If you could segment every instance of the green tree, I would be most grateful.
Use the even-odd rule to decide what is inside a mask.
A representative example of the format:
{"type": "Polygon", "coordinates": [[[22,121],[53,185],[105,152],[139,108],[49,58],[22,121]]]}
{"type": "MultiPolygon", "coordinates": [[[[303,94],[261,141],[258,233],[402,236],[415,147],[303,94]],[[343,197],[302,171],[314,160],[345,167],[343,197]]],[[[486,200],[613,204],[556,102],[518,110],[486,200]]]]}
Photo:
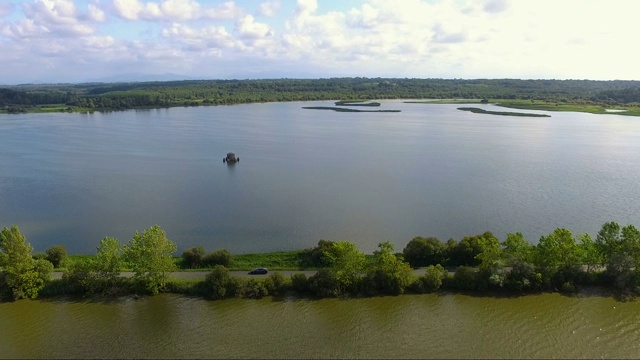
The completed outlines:
{"type": "Polygon", "coordinates": [[[0,233],[0,279],[1,277],[0,286],[5,288],[0,290],[1,293],[14,299],[29,298],[36,298],[39,292],[44,286],[45,282],[49,280],[52,266],[47,260],[34,260],[32,256],[33,249],[20,232],[17,226],[14,226],[10,229],[5,227],[0,233]]]}
{"type": "Polygon", "coordinates": [[[529,263],[533,262],[534,246],[524,238],[523,234],[519,232],[515,233],[508,233],[507,238],[502,244],[504,247],[504,253],[506,254],[507,262],[510,266],[511,265],[516,262],[525,262],[529,263]]]}
{"type": "Polygon", "coordinates": [[[487,231],[485,233],[473,236],[467,236],[462,238],[455,248],[452,248],[449,257],[449,264],[453,265],[476,266],[480,264],[482,260],[477,257],[484,250],[488,243],[494,242],[495,237],[492,233],[487,231]]]}
{"type": "Polygon", "coordinates": [[[171,255],[177,250],[176,244],[168,239],[164,231],[159,226],[155,225],[145,230],[141,234],[137,232],[133,237],[128,245],[124,247],[124,257],[130,264],[134,272],[134,280],[139,282],[146,290],[152,294],[156,294],[164,288],[170,272],[176,271],[176,266],[171,255]]]}
{"type": "Polygon", "coordinates": [[[184,250],[182,254],[183,266],[187,268],[199,268],[202,264],[202,259],[205,254],[205,249],[200,246],[198,247],[192,247],[184,250]]]}
{"type": "Polygon", "coordinates": [[[477,239],[480,252],[474,257],[480,262],[478,266],[482,269],[489,269],[502,268],[504,264],[503,265],[504,254],[499,241],[494,235],[488,232],[477,239]]]}
{"type": "Polygon", "coordinates": [[[326,252],[324,255],[330,265],[332,273],[339,285],[342,292],[348,292],[353,290],[364,270],[365,261],[365,257],[352,242],[345,241],[335,242],[331,250],[326,252]]]}
{"type": "Polygon", "coordinates": [[[63,264],[67,257],[67,251],[65,245],[53,245],[45,250],[47,260],[52,263],[55,269],[59,267],[63,264]]]}
{"type": "Polygon", "coordinates": [[[95,282],[93,289],[94,291],[99,289],[103,292],[112,293],[117,293],[118,291],[117,286],[120,281],[120,273],[123,254],[123,249],[118,239],[110,237],[105,237],[100,243],[100,245],[97,250],[96,260],[91,267],[92,269],[92,277],[89,281],[95,282]]]}
{"type": "Polygon", "coordinates": [[[601,253],[599,252],[596,244],[589,234],[584,234],[580,236],[580,242],[578,246],[581,262],[587,265],[587,273],[591,272],[594,266],[602,263],[601,253]]]}
{"type": "Polygon", "coordinates": [[[408,263],[402,261],[393,253],[394,247],[390,242],[383,242],[378,245],[379,249],[374,252],[374,258],[373,263],[369,266],[364,283],[365,285],[365,291],[371,294],[375,294],[379,293],[397,295],[402,294],[411,283],[413,279],[413,273],[411,268],[408,263]]]}
{"type": "Polygon", "coordinates": [[[265,279],[265,285],[269,294],[276,296],[281,296],[285,294],[291,288],[292,280],[289,278],[287,278],[279,272],[273,272],[269,277],[265,279]]]}
{"type": "Polygon", "coordinates": [[[320,240],[316,246],[312,248],[306,249],[302,253],[304,264],[311,267],[325,267],[329,266],[329,259],[325,258],[327,253],[333,252],[333,247],[336,242],[329,240],[320,240]]]}
{"type": "Polygon", "coordinates": [[[413,267],[421,267],[431,265],[442,264],[443,260],[443,254],[446,246],[438,239],[434,237],[430,237],[424,238],[420,237],[416,237],[410,241],[403,250],[404,259],[413,267]]]}
{"type": "Polygon", "coordinates": [[[444,279],[448,277],[448,271],[438,264],[439,265],[432,265],[428,266],[425,270],[425,274],[417,279],[416,283],[417,287],[417,291],[420,293],[431,293],[437,291],[441,288],[444,279]]]}
{"type": "Polygon", "coordinates": [[[579,256],[578,247],[572,234],[568,229],[563,229],[559,228],[547,236],[542,236],[536,248],[536,265],[545,268],[556,268],[569,266],[578,264],[579,256]]]}
{"type": "Polygon", "coordinates": [[[206,292],[210,298],[215,299],[221,299],[226,297],[230,297],[235,295],[235,290],[232,289],[232,284],[233,282],[228,269],[221,265],[216,265],[210,273],[206,275],[205,282],[206,292]]]}
{"type": "Polygon", "coordinates": [[[601,257],[602,265],[606,265],[614,254],[618,253],[621,249],[622,245],[620,225],[615,222],[606,222],[596,236],[595,243],[601,257]]]}
{"type": "Polygon", "coordinates": [[[223,266],[228,267],[233,263],[233,256],[228,250],[224,249],[218,249],[202,257],[202,265],[209,267],[219,265],[223,266]]]}

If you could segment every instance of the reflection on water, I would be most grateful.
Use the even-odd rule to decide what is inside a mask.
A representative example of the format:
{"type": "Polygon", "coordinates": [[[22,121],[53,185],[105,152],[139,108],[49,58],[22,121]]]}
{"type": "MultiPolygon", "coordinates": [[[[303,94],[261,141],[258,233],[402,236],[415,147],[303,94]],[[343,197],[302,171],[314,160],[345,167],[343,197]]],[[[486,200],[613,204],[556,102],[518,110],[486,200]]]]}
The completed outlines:
{"type": "Polygon", "coordinates": [[[124,358],[138,357],[161,358],[474,358],[553,358],[637,357],[640,347],[640,301],[620,302],[604,295],[567,297],[555,293],[511,298],[478,297],[465,295],[441,294],[342,300],[338,299],[311,300],[289,299],[282,301],[266,299],[256,301],[235,299],[215,302],[172,295],[163,295],[138,300],[128,299],[109,303],[76,301],[22,301],[0,304],[0,358],[87,358],[124,358]]]}

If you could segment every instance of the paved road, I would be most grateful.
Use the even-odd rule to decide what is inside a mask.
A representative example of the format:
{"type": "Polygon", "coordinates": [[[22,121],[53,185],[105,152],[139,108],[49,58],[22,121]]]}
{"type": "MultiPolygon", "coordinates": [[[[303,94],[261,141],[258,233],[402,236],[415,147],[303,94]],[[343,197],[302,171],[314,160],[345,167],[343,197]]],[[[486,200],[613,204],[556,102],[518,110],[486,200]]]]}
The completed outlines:
{"type": "MultiPolygon", "coordinates": [[[[270,273],[278,272],[282,274],[286,277],[290,277],[294,274],[298,274],[299,273],[304,274],[308,277],[316,274],[316,270],[306,271],[293,271],[288,270],[284,271],[270,271],[269,274],[261,275],[249,275],[247,271],[230,271],[231,276],[238,277],[253,277],[255,278],[268,277],[270,273]]],[[[186,271],[182,272],[177,272],[171,273],[171,277],[179,279],[204,279],[205,277],[211,271],[186,271]]],[[[58,279],[62,278],[62,272],[57,271],[52,273],[52,279],[58,279]]],[[[413,270],[416,276],[422,276],[425,272],[425,268],[413,270]]],[[[122,272],[121,277],[132,277],[134,273],[130,272],[122,272]]]]}

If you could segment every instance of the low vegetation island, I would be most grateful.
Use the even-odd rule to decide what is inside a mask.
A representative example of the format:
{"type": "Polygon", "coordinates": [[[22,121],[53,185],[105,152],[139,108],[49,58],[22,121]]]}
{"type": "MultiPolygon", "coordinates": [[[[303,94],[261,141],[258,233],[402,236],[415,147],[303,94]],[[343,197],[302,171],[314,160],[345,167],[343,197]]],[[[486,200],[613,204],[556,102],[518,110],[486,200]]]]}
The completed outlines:
{"type": "Polygon", "coordinates": [[[322,110],[330,110],[338,112],[399,112],[402,110],[390,110],[392,109],[384,110],[366,110],[354,109],[339,107],[338,107],[316,106],[314,107],[302,107],[303,109],[322,110]]]}
{"type": "Polygon", "coordinates": [[[0,87],[0,113],[47,112],[84,112],[188,106],[225,105],[247,103],[349,99],[337,102],[338,107],[346,106],[373,107],[380,103],[366,101],[378,99],[413,99],[432,104],[437,102],[424,100],[442,99],[446,102],[462,103],[479,102],[471,99],[484,99],[500,106],[513,108],[554,111],[579,111],[610,115],[608,109],[625,110],[618,115],[640,115],[640,81],[545,80],[493,79],[419,79],[397,78],[357,78],[230,80],[217,80],[116,83],[52,84],[26,84],[0,87]]]}
{"type": "Polygon", "coordinates": [[[459,107],[458,110],[467,111],[474,113],[494,115],[507,116],[530,117],[550,117],[550,115],[543,114],[527,113],[511,112],[507,112],[491,111],[479,108],[471,107],[459,107]]]}
{"type": "Polygon", "coordinates": [[[328,297],[418,294],[445,291],[455,292],[500,293],[519,295],[551,291],[574,293],[584,286],[601,286],[615,289],[620,296],[633,297],[640,293],[640,231],[632,225],[622,227],[613,221],[603,225],[594,239],[588,233],[576,237],[567,229],[558,228],[534,245],[526,240],[521,233],[509,233],[502,242],[490,232],[444,242],[434,237],[417,237],[409,241],[402,251],[395,253],[392,243],[382,242],[373,254],[365,255],[350,241],[320,240],[315,247],[303,250],[266,254],[233,255],[223,248],[208,253],[200,246],[184,250],[181,257],[174,257],[177,247],[157,225],[134,235],[125,246],[114,238],[107,237],[100,241],[95,255],[70,256],[63,245],[52,246],[43,253],[33,254],[33,249],[16,226],[0,231],[0,299],[6,301],[60,295],[101,296],[153,295],[164,292],[193,295],[213,299],[233,297],[252,298],[288,295],[317,298],[328,297]],[[247,270],[258,266],[287,269],[314,269],[312,276],[298,271],[288,277],[277,271],[262,277],[233,277],[229,269],[247,270]],[[171,276],[181,269],[207,271],[203,279],[182,279],[171,276]],[[61,279],[52,279],[51,274],[55,267],[63,272],[61,279]],[[121,276],[124,270],[131,272],[131,277],[121,276]]]}

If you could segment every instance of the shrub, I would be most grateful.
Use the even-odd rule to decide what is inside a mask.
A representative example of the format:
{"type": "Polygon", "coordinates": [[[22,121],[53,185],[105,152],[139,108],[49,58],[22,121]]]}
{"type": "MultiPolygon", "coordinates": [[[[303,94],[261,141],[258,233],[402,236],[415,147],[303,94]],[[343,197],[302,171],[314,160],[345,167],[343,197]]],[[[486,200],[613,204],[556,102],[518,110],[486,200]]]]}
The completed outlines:
{"type": "Polygon", "coordinates": [[[419,267],[441,263],[445,247],[445,245],[438,239],[434,237],[423,238],[421,237],[416,237],[409,242],[403,251],[404,260],[408,262],[413,267],[419,267]]]}
{"type": "Polygon", "coordinates": [[[235,295],[235,291],[229,291],[232,290],[232,279],[228,269],[221,265],[216,265],[210,274],[206,274],[205,281],[204,290],[207,295],[208,296],[213,299],[221,299],[226,297],[230,297],[235,295]]]}
{"type": "Polygon", "coordinates": [[[320,269],[315,275],[311,276],[308,280],[308,291],[312,294],[319,297],[336,297],[342,294],[341,289],[340,283],[335,277],[334,273],[329,269],[320,269]]]}
{"type": "Polygon", "coordinates": [[[202,257],[202,264],[206,267],[213,267],[217,265],[221,265],[227,267],[228,267],[232,264],[233,260],[232,254],[228,250],[224,249],[219,249],[202,257]]]}
{"type": "Polygon", "coordinates": [[[427,267],[424,275],[418,279],[419,288],[420,292],[429,293],[438,291],[442,286],[444,277],[448,276],[447,270],[442,267],[442,266],[438,264],[434,266],[432,265],[427,267]]]}
{"type": "Polygon", "coordinates": [[[265,279],[265,285],[267,289],[268,293],[274,296],[281,296],[285,294],[290,289],[292,284],[292,280],[287,278],[279,272],[273,272],[269,277],[265,279]]]}
{"type": "Polygon", "coordinates": [[[308,280],[306,275],[302,273],[297,273],[292,275],[291,280],[291,289],[297,293],[300,294],[305,294],[309,291],[308,280]]]}
{"type": "Polygon", "coordinates": [[[46,259],[53,264],[54,268],[58,268],[62,265],[67,258],[67,251],[65,246],[61,245],[54,245],[46,249],[46,259]]]}
{"type": "MultiPolygon", "coordinates": [[[[182,261],[183,267],[188,268],[196,268],[201,267],[202,263],[202,259],[205,254],[205,251],[203,247],[191,247],[182,252],[182,261]]],[[[219,265],[224,265],[223,263],[219,265]]]]}
{"type": "Polygon", "coordinates": [[[460,266],[455,273],[453,277],[453,286],[460,290],[474,290],[476,287],[476,272],[474,268],[466,266],[460,266]]]}
{"type": "Polygon", "coordinates": [[[44,252],[47,254],[47,260],[52,263],[54,268],[58,268],[62,264],[64,263],[67,258],[67,248],[62,245],[54,245],[50,247],[44,252]]]}
{"type": "Polygon", "coordinates": [[[42,252],[38,253],[33,254],[32,258],[35,260],[48,260],[47,258],[47,254],[42,252]]]}
{"type": "Polygon", "coordinates": [[[264,282],[253,278],[241,281],[237,290],[236,289],[236,294],[243,298],[258,299],[268,295],[269,293],[267,288],[264,282]]]}

